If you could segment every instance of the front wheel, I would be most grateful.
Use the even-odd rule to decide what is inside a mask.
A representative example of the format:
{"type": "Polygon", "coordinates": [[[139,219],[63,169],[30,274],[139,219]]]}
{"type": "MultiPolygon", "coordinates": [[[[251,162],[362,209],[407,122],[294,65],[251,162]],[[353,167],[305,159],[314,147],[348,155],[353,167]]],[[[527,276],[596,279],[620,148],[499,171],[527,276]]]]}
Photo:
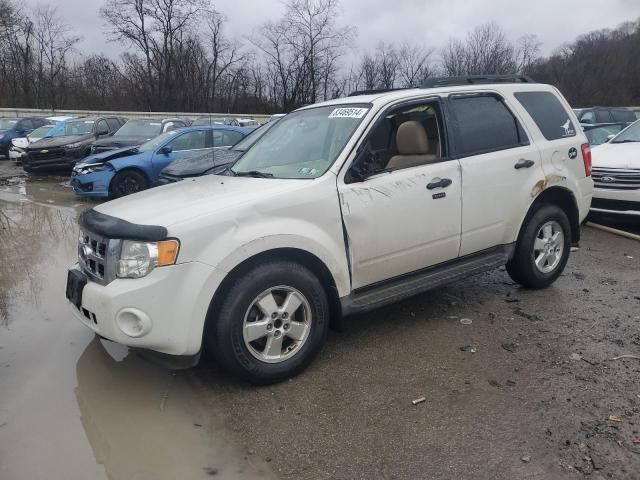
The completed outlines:
{"type": "Polygon", "coordinates": [[[145,175],[135,170],[124,170],[116,174],[112,180],[110,186],[109,191],[111,198],[117,198],[132,194],[147,189],[148,187],[148,182],[145,175]]]}
{"type": "Polygon", "coordinates": [[[512,279],[525,287],[538,289],[547,287],[555,281],[565,268],[569,255],[571,243],[571,234],[569,221],[564,211],[555,205],[543,205],[528,218],[517,241],[514,256],[507,264],[507,270],[512,279]]]}
{"type": "Polygon", "coordinates": [[[308,269],[294,262],[281,261],[266,263],[257,267],[238,279],[226,293],[216,317],[209,320],[213,323],[208,330],[207,343],[220,364],[228,370],[254,384],[270,384],[287,379],[302,371],[319,351],[327,335],[329,323],[329,311],[326,293],[319,279],[308,269]]]}

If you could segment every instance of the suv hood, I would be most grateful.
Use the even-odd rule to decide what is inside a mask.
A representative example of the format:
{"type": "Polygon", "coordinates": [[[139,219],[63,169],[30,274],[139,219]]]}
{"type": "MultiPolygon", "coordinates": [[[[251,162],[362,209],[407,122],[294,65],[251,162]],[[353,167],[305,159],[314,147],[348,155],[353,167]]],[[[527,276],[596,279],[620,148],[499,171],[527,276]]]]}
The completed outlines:
{"type": "Polygon", "coordinates": [[[57,147],[71,144],[79,142],[85,142],[91,140],[95,138],[93,134],[87,134],[83,135],[76,135],[56,137],[47,137],[40,140],[29,145],[29,149],[36,149],[52,147],[57,147]]]}
{"type": "Polygon", "coordinates": [[[232,163],[244,152],[237,150],[226,150],[216,149],[200,156],[182,158],[175,161],[161,171],[172,176],[183,177],[203,175],[207,171],[214,167],[232,163]]]}
{"type": "Polygon", "coordinates": [[[605,143],[592,149],[592,162],[594,168],[609,168],[632,169],[640,169],[640,142],[638,143],[605,143]]]}
{"type": "Polygon", "coordinates": [[[207,175],[150,189],[96,206],[96,211],[134,223],[163,226],[168,228],[172,225],[218,212],[237,208],[242,204],[253,203],[259,215],[260,205],[270,202],[272,197],[283,195],[298,189],[307,188],[309,180],[256,178],[207,175]]]}
{"type": "Polygon", "coordinates": [[[113,136],[107,138],[101,139],[95,142],[94,145],[96,147],[106,147],[119,148],[140,145],[151,139],[151,137],[131,136],[113,136]]]}

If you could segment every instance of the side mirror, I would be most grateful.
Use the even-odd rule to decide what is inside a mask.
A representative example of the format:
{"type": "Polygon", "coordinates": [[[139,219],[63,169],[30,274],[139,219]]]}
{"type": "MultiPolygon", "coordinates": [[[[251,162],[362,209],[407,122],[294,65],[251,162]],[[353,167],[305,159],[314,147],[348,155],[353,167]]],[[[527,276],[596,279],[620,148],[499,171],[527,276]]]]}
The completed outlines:
{"type": "Polygon", "coordinates": [[[158,153],[166,155],[170,154],[172,151],[172,147],[168,145],[165,145],[158,150],[158,153]]]}
{"type": "Polygon", "coordinates": [[[109,133],[109,131],[105,129],[104,129],[96,132],[96,136],[101,136],[110,134],[109,133]]]}
{"type": "Polygon", "coordinates": [[[379,160],[379,156],[377,152],[371,150],[370,145],[366,143],[356,157],[350,168],[345,175],[345,179],[346,183],[355,183],[363,181],[375,171],[379,160]]]}

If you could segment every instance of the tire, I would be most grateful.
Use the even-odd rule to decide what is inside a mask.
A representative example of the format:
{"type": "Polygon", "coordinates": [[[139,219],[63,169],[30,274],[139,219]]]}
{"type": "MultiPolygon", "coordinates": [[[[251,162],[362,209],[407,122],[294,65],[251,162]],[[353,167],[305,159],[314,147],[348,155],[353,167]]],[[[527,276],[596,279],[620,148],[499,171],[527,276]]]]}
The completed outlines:
{"type": "Polygon", "coordinates": [[[123,170],[115,175],[110,184],[109,191],[111,198],[118,198],[138,192],[147,189],[149,185],[149,183],[145,175],[135,170],[123,170]]]}
{"type": "Polygon", "coordinates": [[[547,204],[541,204],[525,221],[517,241],[513,258],[506,265],[507,271],[513,280],[525,287],[535,289],[545,288],[552,284],[560,275],[564,269],[568,260],[571,244],[571,232],[569,220],[564,211],[555,205],[547,204]]]}
{"type": "Polygon", "coordinates": [[[304,370],[320,350],[326,338],[329,326],[329,307],[326,293],[319,279],[310,271],[298,263],[287,261],[276,261],[259,265],[236,280],[226,293],[216,317],[210,319],[206,335],[206,341],[217,361],[228,371],[254,384],[263,385],[275,383],[292,377],[304,370]],[[300,304],[297,308],[293,307],[288,311],[285,304],[289,298],[300,304]]]}

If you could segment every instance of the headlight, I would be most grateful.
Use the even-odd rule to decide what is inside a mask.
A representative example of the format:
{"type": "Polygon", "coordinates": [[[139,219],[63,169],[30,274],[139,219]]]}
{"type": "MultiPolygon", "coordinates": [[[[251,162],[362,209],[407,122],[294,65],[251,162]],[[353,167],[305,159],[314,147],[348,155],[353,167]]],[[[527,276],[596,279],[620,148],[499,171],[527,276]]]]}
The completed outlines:
{"type": "Polygon", "coordinates": [[[77,164],[73,167],[73,171],[77,174],[85,174],[100,171],[105,169],[106,165],[102,163],[95,163],[91,164],[77,164]]]}
{"type": "Polygon", "coordinates": [[[120,257],[117,263],[116,271],[119,278],[138,278],[146,276],[156,267],[175,264],[179,248],[179,240],[168,240],[157,242],[143,242],[124,240],[122,245],[120,257]]]}
{"type": "Polygon", "coordinates": [[[79,147],[82,146],[82,142],[78,142],[74,143],[65,145],[65,148],[68,149],[74,149],[79,147]]]}

